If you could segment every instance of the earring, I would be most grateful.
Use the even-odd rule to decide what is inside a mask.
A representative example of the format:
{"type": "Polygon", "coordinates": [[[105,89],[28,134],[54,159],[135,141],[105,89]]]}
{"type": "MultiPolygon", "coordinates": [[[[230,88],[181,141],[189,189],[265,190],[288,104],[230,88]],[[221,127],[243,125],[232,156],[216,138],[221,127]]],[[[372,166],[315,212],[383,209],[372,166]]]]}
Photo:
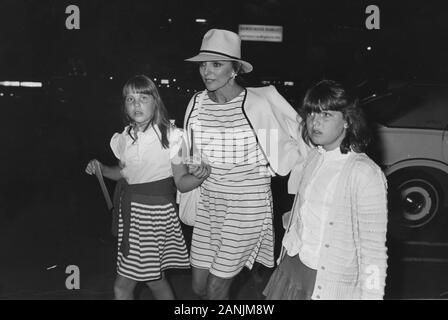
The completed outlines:
{"type": "Polygon", "coordinates": [[[346,129],[348,128],[348,124],[346,122],[343,127],[346,129]]]}

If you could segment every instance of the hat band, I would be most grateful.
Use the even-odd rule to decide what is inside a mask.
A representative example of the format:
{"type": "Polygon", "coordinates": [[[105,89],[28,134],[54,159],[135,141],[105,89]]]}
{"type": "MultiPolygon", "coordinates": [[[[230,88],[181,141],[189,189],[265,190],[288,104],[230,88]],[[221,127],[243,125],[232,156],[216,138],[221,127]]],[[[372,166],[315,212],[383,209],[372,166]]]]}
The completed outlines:
{"type": "Polygon", "coordinates": [[[210,50],[200,50],[199,53],[207,53],[220,55],[236,60],[240,60],[242,59],[229,55],[219,52],[210,50]]]}

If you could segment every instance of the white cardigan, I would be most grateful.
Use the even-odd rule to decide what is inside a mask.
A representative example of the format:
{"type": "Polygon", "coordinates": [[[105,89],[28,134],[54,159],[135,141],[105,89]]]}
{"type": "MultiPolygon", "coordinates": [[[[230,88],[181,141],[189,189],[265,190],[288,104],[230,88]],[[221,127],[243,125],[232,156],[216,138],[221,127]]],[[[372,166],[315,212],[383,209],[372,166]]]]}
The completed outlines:
{"type": "MultiPolygon", "coordinates": [[[[301,136],[300,117],[290,104],[280,95],[274,86],[256,88],[245,88],[245,94],[243,104],[243,112],[255,134],[259,145],[268,162],[272,175],[277,174],[283,176],[287,175],[293,169],[295,175],[291,174],[291,179],[294,175],[294,180],[302,165],[309,148],[304,142],[301,136]]],[[[200,99],[200,94],[206,94],[206,90],[194,95],[190,101],[185,114],[184,123],[185,130],[197,99],[200,99]]],[[[294,189],[289,193],[295,193],[294,189]]]]}
{"type": "MultiPolygon", "coordinates": [[[[336,187],[332,208],[329,212],[324,234],[312,299],[382,299],[384,294],[387,265],[386,233],[387,229],[387,183],[384,175],[380,168],[366,155],[352,152],[349,156],[340,174],[336,187]]],[[[287,231],[295,218],[301,224],[300,213],[303,200],[301,196],[309,182],[317,162],[318,150],[312,150],[305,162],[304,168],[301,173],[299,189],[288,224],[287,231]]],[[[283,246],[279,261],[285,253],[283,246]]]]}

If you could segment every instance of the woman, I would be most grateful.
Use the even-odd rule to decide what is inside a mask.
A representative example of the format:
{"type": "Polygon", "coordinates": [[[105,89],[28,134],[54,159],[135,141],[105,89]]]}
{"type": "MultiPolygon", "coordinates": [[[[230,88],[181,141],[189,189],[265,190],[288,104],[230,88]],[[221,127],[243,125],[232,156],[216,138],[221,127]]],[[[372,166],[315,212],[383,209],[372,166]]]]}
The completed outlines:
{"type": "Polygon", "coordinates": [[[253,68],[251,64],[241,59],[241,40],[237,34],[226,30],[212,29],[205,34],[199,54],[186,60],[199,63],[199,72],[206,88],[203,92],[195,94],[189,104],[185,115],[184,128],[193,138],[194,149],[211,164],[211,174],[200,187],[200,197],[192,239],[191,252],[191,261],[193,277],[193,289],[196,294],[205,299],[228,299],[230,286],[236,275],[245,267],[251,269],[255,261],[269,267],[274,267],[273,249],[272,196],[270,187],[271,175],[277,174],[286,175],[299,163],[307,149],[300,136],[299,129],[300,118],[291,106],[272,86],[260,88],[244,88],[235,80],[238,74],[250,72],[253,68]]]}

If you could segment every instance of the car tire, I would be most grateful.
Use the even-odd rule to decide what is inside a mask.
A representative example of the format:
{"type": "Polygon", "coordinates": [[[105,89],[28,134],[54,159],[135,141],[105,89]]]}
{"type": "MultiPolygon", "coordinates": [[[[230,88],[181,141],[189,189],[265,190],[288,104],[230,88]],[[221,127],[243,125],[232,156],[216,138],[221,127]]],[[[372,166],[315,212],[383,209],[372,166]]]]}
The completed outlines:
{"type": "Polygon", "coordinates": [[[421,234],[423,230],[426,230],[435,225],[442,215],[444,201],[443,200],[443,190],[437,179],[432,175],[420,170],[411,170],[407,169],[395,172],[388,177],[389,229],[392,233],[396,237],[409,239],[412,235],[421,234]]]}

